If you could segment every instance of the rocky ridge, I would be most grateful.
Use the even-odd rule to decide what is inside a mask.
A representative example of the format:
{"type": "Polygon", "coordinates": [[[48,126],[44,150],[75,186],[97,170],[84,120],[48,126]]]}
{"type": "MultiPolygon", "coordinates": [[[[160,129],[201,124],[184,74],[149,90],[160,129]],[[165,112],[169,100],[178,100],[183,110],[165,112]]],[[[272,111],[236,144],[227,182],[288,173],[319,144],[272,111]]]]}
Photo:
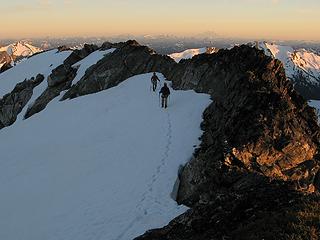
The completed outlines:
{"type": "MultiPolygon", "coordinates": [[[[72,81],[76,75],[76,70],[72,65],[100,48],[93,45],[87,45],[81,50],[75,50],[61,65],[57,67],[47,79],[48,87],[27,111],[25,119],[45,108],[50,101],[65,91],[62,100],[73,98],[97,92],[115,86],[131,76],[153,71],[162,72],[173,84],[175,89],[188,89],[211,94],[214,101],[207,109],[204,114],[202,143],[195,153],[192,159],[183,169],[179,177],[180,185],[177,201],[190,207],[191,210],[174,220],[165,228],[149,232],[137,239],[229,239],[242,236],[246,239],[272,239],[276,236],[282,236],[276,239],[290,239],[310,234],[319,235],[319,194],[320,185],[319,142],[320,132],[315,112],[293,88],[292,84],[287,80],[281,62],[266,56],[263,52],[248,46],[236,47],[230,50],[221,50],[216,53],[199,55],[189,60],[183,60],[179,63],[166,56],[156,54],[152,49],[139,45],[135,40],[116,44],[104,43],[100,50],[117,49],[88,69],[80,81],[73,85],[72,81]],[[269,230],[258,228],[259,223],[266,224],[269,230]],[[289,228],[279,228],[277,224],[285,225],[289,228]]],[[[12,124],[18,114],[31,96],[34,85],[39,83],[41,76],[20,84],[7,96],[1,100],[1,128],[12,124]]]]}
{"type": "Polygon", "coordinates": [[[315,99],[320,100],[320,93],[319,95],[320,88],[320,57],[317,53],[303,49],[294,49],[288,46],[283,46],[272,43],[262,42],[257,42],[256,47],[263,50],[265,54],[274,58],[281,60],[284,66],[286,73],[287,78],[293,82],[295,88],[301,95],[307,99],[315,99]]]}
{"type": "Polygon", "coordinates": [[[292,84],[287,80],[281,62],[265,56],[263,52],[247,46],[241,46],[228,50],[223,50],[211,55],[200,55],[190,60],[183,61],[177,67],[172,77],[174,87],[180,89],[190,89],[211,94],[214,101],[207,109],[204,114],[202,143],[190,162],[185,166],[179,176],[180,184],[177,201],[190,207],[189,211],[175,219],[167,226],[161,229],[150,231],[136,239],[285,239],[316,239],[320,232],[319,209],[320,169],[319,146],[320,132],[315,112],[293,88],[292,84]]]}
{"type": "Polygon", "coordinates": [[[103,59],[88,69],[85,75],[80,81],[69,89],[63,97],[62,99],[75,98],[75,97],[97,92],[111,87],[115,86],[126,79],[135,75],[154,71],[158,71],[168,76],[173,69],[174,61],[169,57],[156,54],[153,50],[145,46],[141,46],[135,41],[127,41],[129,42],[112,45],[105,43],[102,47],[103,49],[118,48],[106,58],[103,59]]]}
{"type": "Polygon", "coordinates": [[[33,89],[38,85],[44,80],[44,76],[40,74],[35,77],[37,78],[32,78],[28,80],[26,79],[22,82],[16,85],[12,92],[5,95],[0,100],[0,129],[12,125],[16,120],[18,115],[26,105],[31,98],[33,93],[33,89]]]}

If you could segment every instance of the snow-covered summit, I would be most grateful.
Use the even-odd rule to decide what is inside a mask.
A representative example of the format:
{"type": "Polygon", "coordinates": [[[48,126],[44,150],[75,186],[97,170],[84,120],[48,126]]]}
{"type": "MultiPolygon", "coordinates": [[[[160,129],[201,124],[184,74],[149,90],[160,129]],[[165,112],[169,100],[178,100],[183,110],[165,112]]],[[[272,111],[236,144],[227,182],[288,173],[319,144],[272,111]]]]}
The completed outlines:
{"type": "MultiPolygon", "coordinates": [[[[264,50],[265,54],[279,60],[283,63],[286,73],[287,77],[299,88],[303,88],[311,89],[320,87],[320,56],[313,52],[305,49],[300,49],[296,50],[290,46],[284,46],[273,43],[263,42],[255,43],[259,49],[264,50]]],[[[308,90],[304,89],[303,93],[308,90]]]]}
{"type": "Polygon", "coordinates": [[[173,53],[168,56],[172,58],[173,58],[176,62],[178,62],[182,59],[190,59],[194,56],[205,53],[210,54],[211,54],[218,51],[218,49],[213,47],[203,47],[205,48],[189,49],[188,49],[182,52],[177,53],[173,53]]]}
{"type": "Polygon", "coordinates": [[[26,57],[30,56],[34,54],[42,51],[43,50],[39,48],[32,45],[28,43],[23,41],[18,41],[20,42],[13,43],[7,46],[5,46],[0,48],[0,52],[6,52],[14,58],[17,57],[26,57]]]}
{"type": "Polygon", "coordinates": [[[26,58],[35,54],[36,53],[42,52],[43,50],[28,43],[24,41],[18,41],[20,42],[13,43],[9,45],[2,47],[0,47],[0,72],[4,71],[13,66],[20,61],[26,58]]]}

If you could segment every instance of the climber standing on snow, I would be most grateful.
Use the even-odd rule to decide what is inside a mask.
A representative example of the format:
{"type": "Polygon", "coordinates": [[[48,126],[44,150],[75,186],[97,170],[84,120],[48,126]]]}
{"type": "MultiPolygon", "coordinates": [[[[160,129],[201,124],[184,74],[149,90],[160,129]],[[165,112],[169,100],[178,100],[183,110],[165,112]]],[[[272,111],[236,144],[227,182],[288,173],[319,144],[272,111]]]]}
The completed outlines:
{"type": "Polygon", "coordinates": [[[161,104],[162,102],[162,108],[167,108],[168,98],[170,94],[170,92],[169,88],[168,88],[166,83],[164,83],[164,85],[161,89],[159,93],[159,96],[161,93],[161,100],[162,98],[161,104]]]}
{"type": "Polygon", "coordinates": [[[152,78],[151,76],[151,81],[154,93],[157,87],[157,81],[161,82],[160,81],[158,77],[154,71],[152,78]]]}

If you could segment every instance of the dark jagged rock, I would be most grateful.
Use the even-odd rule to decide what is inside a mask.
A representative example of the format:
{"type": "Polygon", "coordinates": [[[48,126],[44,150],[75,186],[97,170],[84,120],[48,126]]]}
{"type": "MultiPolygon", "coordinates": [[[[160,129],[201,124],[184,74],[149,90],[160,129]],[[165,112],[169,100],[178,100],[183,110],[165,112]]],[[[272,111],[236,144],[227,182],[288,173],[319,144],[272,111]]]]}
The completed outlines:
{"type": "Polygon", "coordinates": [[[0,68],[0,73],[1,73],[11,68],[12,67],[11,62],[13,61],[10,55],[6,52],[0,52],[0,65],[3,65],[0,68]]]}
{"type": "Polygon", "coordinates": [[[29,79],[31,80],[26,80],[22,82],[17,84],[11,93],[4,95],[0,102],[0,129],[4,127],[9,126],[15,122],[18,115],[30,99],[32,95],[34,87],[40,84],[44,79],[43,75],[39,74],[34,78],[29,79]]]}
{"type": "Polygon", "coordinates": [[[134,240],[205,240],[209,239],[216,240],[224,239],[253,240],[258,240],[262,239],[269,240],[306,239],[317,240],[320,232],[319,222],[320,210],[319,206],[320,196],[316,194],[306,195],[287,189],[289,188],[281,183],[273,182],[270,184],[266,178],[257,178],[261,180],[257,182],[256,187],[246,192],[231,192],[218,195],[209,202],[195,205],[194,207],[170,222],[166,227],[146,232],[143,236],[137,238],[134,240]]]}
{"type": "Polygon", "coordinates": [[[316,85],[317,84],[310,84],[309,81],[307,81],[305,76],[301,74],[297,74],[296,76],[292,76],[292,80],[294,84],[294,87],[305,99],[320,100],[320,84],[316,85]]]}
{"type": "Polygon", "coordinates": [[[140,46],[140,44],[134,40],[130,40],[126,42],[113,43],[109,42],[104,42],[101,47],[100,49],[103,50],[107,50],[113,48],[120,48],[126,45],[127,44],[129,44],[133,46],[133,45],[140,46]]]}
{"type": "Polygon", "coordinates": [[[9,63],[7,63],[3,65],[0,69],[0,73],[1,73],[8,70],[8,69],[12,68],[12,65],[9,63]]]}
{"type": "Polygon", "coordinates": [[[24,116],[25,120],[26,119],[41,111],[46,107],[48,103],[58,96],[59,96],[61,92],[70,88],[72,83],[72,80],[69,81],[60,83],[61,84],[56,85],[53,87],[48,87],[36,100],[27,110],[24,116]]]}
{"type": "Polygon", "coordinates": [[[70,48],[64,45],[62,46],[60,46],[56,49],[58,49],[58,52],[68,51],[71,50],[70,48]]]}
{"type": "MultiPolygon", "coordinates": [[[[61,92],[69,89],[62,99],[71,98],[87,94],[93,93],[115,86],[128,78],[137,74],[153,71],[160,71],[168,75],[176,64],[171,58],[157,54],[151,49],[141,45],[133,39],[126,42],[116,43],[104,43],[100,49],[94,45],[85,45],[83,49],[79,50],[74,50],[66,60],[61,65],[54,69],[47,79],[48,85],[47,89],[35,101],[28,109],[24,117],[28,118],[44,109],[51,100],[58,96],[61,92]],[[85,75],[76,85],[72,86],[72,82],[76,75],[77,69],[71,66],[86,57],[91,53],[97,50],[104,50],[116,47],[116,50],[88,69],[85,75]]],[[[62,48],[60,51],[68,49],[62,48]]]]}
{"type": "Polygon", "coordinates": [[[172,221],[167,227],[149,232],[137,239],[179,240],[214,239],[309,239],[316,239],[320,232],[319,210],[320,168],[319,147],[320,131],[314,109],[310,108],[305,101],[293,88],[292,84],[287,80],[281,62],[267,57],[260,51],[247,46],[242,46],[227,50],[223,50],[211,55],[199,55],[190,60],[181,61],[172,75],[173,86],[178,89],[194,89],[199,92],[211,93],[214,102],[207,108],[204,114],[202,143],[196,151],[192,160],[185,166],[180,175],[180,184],[177,201],[191,207],[191,210],[172,221]]]}
{"type": "Polygon", "coordinates": [[[67,82],[74,79],[76,75],[77,70],[68,65],[65,65],[63,64],[54,69],[50,75],[47,80],[48,84],[48,87],[53,87],[65,82],[67,82]]]}
{"type": "MultiPolygon", "coordinates": [[[[83,78],[68,91],[63,97],[63,99],[72,98],[93,93],[115,86],[126,79],[135,75],[155,71],[163,72],[167,76],[169,75],[176,63],[169,57],[156,54],[153,50],[145,46],[141,46],[135,40],[131,40],[124,43],[118,44],[118,48],[112,53],[111,53],[106,57],[102,59],[96,64],[89,68],[83,78]]],[[[112,47],[108,44],[105,44],[107,48],[112,47]]]]}
{"type": "Polygon", "coordinates": [[[76,75],[77,69],[72,67],[72,65],[86,57],[90,54],[99,48],[95,45],[91,45],[85,44],[83,49],[79,50],[75,50],[71,53],[69,57],[65,59],[64,63],[55,68],[52,72],[47,78],[48,86],[46,90],[41,94],[41,96],[36,99],[32,106],[29,107],[24,117],[28,118],[37,113],[43,110],[51,100],[58,96],[61,92],[70,88],[72,84],[72,82],[76,75]]]}
{"type": "Polygon", "coordinates": [[[233,185],[242,179],[232,169],[248,172],[256,172],[272,178],[276,178],[292,182],[295,189],[306,191],[313,191],[320,186],[314,185],[314,178],[320,168],[319,159],[318,159],[320,131],[314,111],[294,90],[292,85],[286,78],[281,62],[267,57],[261,51],[245,46],[241,46],[228,51],[224,50],[212,55],[202,55],[190,61],[184,61],[185,70],[181,77],[174,77],[173,85],[179,88],[193,88],[198,91],[211,93],[215,102],[205,111],[204,115],[202,144],[195,157],[185,168],[182,174],[182,181],[178,198],[182,202],[189,202],[194,192],[199,199],[198,189],[210,183],[212,191],[217,191],[218,186],[233,185]],[[202,170],[206,169],[208,175],[204,178],[202,170]]]}
{"type": "Polygon", "coordinates": [[[64,65],[69,66],[71,66],[77,62],[83,59],[93,52],[99,49],[98,46],[94,45],[85,44],[83,48],[79,50],[79,49],[74,50],[70,55],[69,57],[65,59],[64,64],[64,65]]]}

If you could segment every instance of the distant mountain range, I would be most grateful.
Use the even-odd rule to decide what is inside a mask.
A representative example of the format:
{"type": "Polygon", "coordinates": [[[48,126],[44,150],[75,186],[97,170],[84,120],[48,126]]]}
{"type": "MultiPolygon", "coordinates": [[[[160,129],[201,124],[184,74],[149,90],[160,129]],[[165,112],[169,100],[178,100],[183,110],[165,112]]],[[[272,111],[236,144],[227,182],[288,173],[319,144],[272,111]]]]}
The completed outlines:
{"type": "Polygon", "coordinates": [[[33,55],[36,53],[42,52],[43,50],[28,43],[23,41],[19,41],[3,47],[0,47],[0,72],[5,70],[11,67],[17,62],[22,60],[23,59],[33,55]]]}
{"type": "MultiPolygon", "coordinates": [[[[273,58],[278,59],[282,62],[285,68],[287,77],[294,83],[296,89],[307,99],[320,99],[320,56],[318,51],[310,48],[300,48],[289,46],[266,42],[253,42],[248,44],[254,46],[265,52],[265,54],[273,58]]],[[[0,72],[4,71],[20,61],[36,53],[38,53],[49,47],[40,46],[42,47],[37,47],[31,44],[27,41],[19,41],[0,48],[0,72]]],[[[196,55],[204,53],[210,54],[218,51],[221,46],[220,45],[213,47],[192,48],[179,52],[175,52],[168,55],[178,63],[181,59],[189,59],[196,55]]],[[[167,42],[165,49],[161,46],[158,46],[157,52],[163,53],[169,50],[167,42]]],[[[83,44],[79,43],[70,45],[71,49],[82,48],[83,44]]],[[[186,49],[186,46],[182,46],[181,49],[186,49]]],[[[172,46],[177,45],[172,42],[171,43],[172,46]]]]}
{"type": "MultiPolygon", "coordinates": [[[[293,82],[296,89],[302,95],[307,99],[320,99],[320,55],[312,50],[300,49],[295,50],[292,46],[284,46],[273,43],[263,42],[257,42],[255,43],[250,43],[247,45],[255,46],[259,49],[264,51],[266,55],[279,60],[283,63],[286,73],[287,78],[293,82]]],[[[199,54],[205,53],[210,54],[218,51],[218,48],[199,48],[197,49],[189,49],[182,52],[169,54],[169,56],[178,62],[182,59],[189,59],[199,54]]]]}
{"type": "Polygon", "coordinates": [[[220,49],[213,47],[206,47],[202,48],[194,49],[189,49],[182,52],[169,54],[169,56],[175,60],[177,62],[178,62],[183,59],[189,59],[196,55],[205,53],[207,54],[211,54],[218,51],[220,49]]]}
{"type": "Polygon", "coordinates": [[[296,89],[304,96],[308,98],[315,99],[320,99],[320,56],[315,52],[309,50],[303,49],[294,50],[291,46],[283,46],[272,43],[263,42],[259,42],[257,47],[265,51],[265,54],[281,61],[283,64],[286,71],[287,78],[291,80],[294,84],[296,89]]]}

